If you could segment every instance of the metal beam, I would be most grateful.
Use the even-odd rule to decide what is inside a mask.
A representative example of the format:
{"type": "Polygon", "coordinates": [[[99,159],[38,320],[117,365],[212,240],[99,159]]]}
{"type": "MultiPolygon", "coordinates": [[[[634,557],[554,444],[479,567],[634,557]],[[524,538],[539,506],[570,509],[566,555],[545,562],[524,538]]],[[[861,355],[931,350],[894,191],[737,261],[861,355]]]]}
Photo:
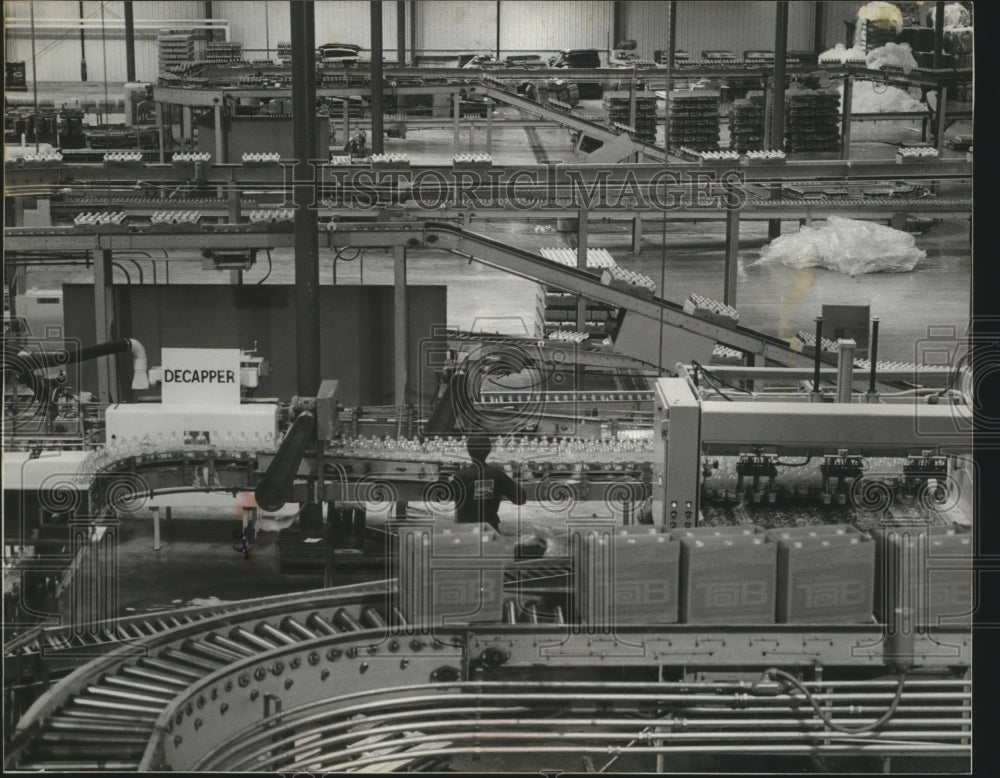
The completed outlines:
{"type": "Polygon", "coordinates": [[[396,14],[397,61],[398,66],[404,66],[406,62],[406,0],[396,0],[395,10],[396,14]]]}
{"type": "MultiPolygon", "coordinates": [[[[589,212],[585,209],[580,209],[578,217],[577,244],[577,267],[583,271],[587,270],[588,260],[589,228],[589,212]]],[[[576,325],[578,332],[586,332],[587,306],[585,298],[581,296],[577,298],[576,325]]]]}
{"type": "Polygon", "coordinates": [[[407,251],[405,246],[394,246],[394,333],[393,337],[394,349],[394,394],[396,406],[405,406],[409,400],[408,393],[408,303],[407,280],[407,251]]]}
{"type": "Polygon", "coordinates": [[[133,0],[125,0],[124,5],[124,21],[125,43],[126,65],[126,82],[136,82],[135,32],[133,0]]]}
{"type": "Polygon", "coordinates": [[[369,5],[370,9],[371,59],[371,117],[372,129],[371,148],[373,154],[382,154],[384,147],[383,120],[383,91],[385,87],[383,76],[383,45],[382,22],[382,7],[381,0],[371,0],[369,5]]]}
{"type": "Polygon", "coordinates": [[[315,113],[315,54],[314,5],[312,0],[291,0],[290,4],[293,81],[293,145],[296,158],[294,194],[295,212],[295,330],[297,361],[297,393],[303,396],[315,396],[320,384],[319,248],[318,215],[312,207],[316,193],[310,160],[318,159],[315,113]]]}
{"type": "Polygon", "coordinates": [[[740,222],[740,209],[731,207],[726,213],[725,244],[725,261],[724,304],[736,307],[737,303],[738,265],[740,222]]]}
{"type": "MultiPolygon", "coordinates": [[[[93,267],[95,327],[95,343],[106,343],[114,339],[113,329],[116,321],[113,275],[112,252],[104,249],[95,256],[93,267]]],[[[99,358],[96,362],[98,378],[98,399],[101,403],[108,404],[122,400],[118,395],[117,364],[114,356],[99,358]]]]}
{"type": "Polygon", "coordinates": [[[946,3],[940,0],[935,3],[934,45],[933,54],[933,64],[935,70],[940,70],[943,66],[943,52],[945,13],[945,9],[946,3]]]}
{"type": "Polygon", "coordinates": [[[819,54],[826,50],[825,39],[825,2],[818,0],[814,4],[814,24],[813,47],[814,53],[819,54]]]}
{"type": "Polygon", "coordinates": [[[771,123],[770,148],[779,149],[783,148],[784,130],[785,96],[787,69],[788,18],[789,13],[788,0],[777,0],[776,7],[774,54],[771,123]]]}

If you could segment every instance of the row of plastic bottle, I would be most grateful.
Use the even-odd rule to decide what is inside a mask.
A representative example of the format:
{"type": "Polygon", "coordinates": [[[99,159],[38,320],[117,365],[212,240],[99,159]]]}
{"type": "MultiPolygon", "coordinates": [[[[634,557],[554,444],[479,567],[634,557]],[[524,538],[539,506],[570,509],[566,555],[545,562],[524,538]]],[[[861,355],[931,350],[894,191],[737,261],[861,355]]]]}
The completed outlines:
{"type": "Polygon", "coordinates": [[[113,463],[131,457],[150,456],[187,450],[208,449],[236,454],[275,450],[276,439],[271,432],[263,434],[255,431],[251,434],[213,431],[188,432],[184,434],[174,431],[168,434],[157,432],[131,436],[110,436],[105,445],[91,451],[85,459],[80,468],[81,475],[90,475],[109,466],[113,463]]]}
{"type": "MultiPolygon", "coordinates": [[[[508,437],[494,440],[490,462],[517,461],[542,461],[550,463],[585,462],[629,462],[648,459],[652,452],[652,440],[648,438],[597,439],[508,437]]],[[[409,438],[373,437],[362,436],[355,438],[344,438],[334,446],[334,453],[341,456],[377,459],[406,459],[420,461],[459,462],[468,461],[467,436],[439,437],[423,440],[409,438]]]]}

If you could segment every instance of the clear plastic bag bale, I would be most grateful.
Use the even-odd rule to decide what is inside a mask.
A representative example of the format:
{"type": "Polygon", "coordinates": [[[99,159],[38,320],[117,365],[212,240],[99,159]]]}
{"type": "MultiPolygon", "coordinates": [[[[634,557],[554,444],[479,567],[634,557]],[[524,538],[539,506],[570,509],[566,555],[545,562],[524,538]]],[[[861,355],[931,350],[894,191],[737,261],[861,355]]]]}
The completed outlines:
{"type": "Polygon", "coordinates": [[[911,272],[927,253],[916,247],[914,236],[900,230],[870,222],[831,216],[824,225],[817,227],[803,227],[796,233],[781,236],[762,248],[760,258],[755,264],[765,265],[778,263],[797,269],[815,267],[823,268],[854,276],[871,273],[888,272],[911,272]]]}
{"type": "Polygon", "coordinates": [[[906,74],[918,66],[912,52],[911,47],[907,43],[899,44],[889,42],[882,46],[872,49],[866,56],[866,64],[869,69],[880,70],[887,66],[901,68],[906,74]]]}

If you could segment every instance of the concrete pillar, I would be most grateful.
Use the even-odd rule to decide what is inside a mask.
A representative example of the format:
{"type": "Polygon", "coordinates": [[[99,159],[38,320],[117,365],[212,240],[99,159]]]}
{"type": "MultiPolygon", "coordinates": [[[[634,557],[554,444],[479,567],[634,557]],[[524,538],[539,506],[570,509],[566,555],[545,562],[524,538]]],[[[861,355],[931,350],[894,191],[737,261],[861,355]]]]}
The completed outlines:
{"type": "Polygon", "coordinates": [[[641,252],[642,232],[643,228],[642,223],[642,216],[638,212],[632,220],[632,227],[631,250],[633,254],[638,254],[641,252]]]}

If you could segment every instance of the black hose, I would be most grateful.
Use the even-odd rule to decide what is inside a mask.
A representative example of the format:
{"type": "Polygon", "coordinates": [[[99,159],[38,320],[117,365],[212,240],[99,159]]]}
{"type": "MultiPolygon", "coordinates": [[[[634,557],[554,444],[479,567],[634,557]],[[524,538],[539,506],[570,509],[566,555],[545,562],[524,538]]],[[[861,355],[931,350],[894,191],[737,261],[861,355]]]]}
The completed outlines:
{"type": "Polygon", "coordinates": [[[269,249],[265,249],[268,260],[268,269],[266,275],[261,279],[257,283],[257,285],[261,285],[268,279],[271,274],[273,266],[271,254],[269,249]]]}
{"type": "Polygon", "coordinates": [[[771,668],[765,672],[764,677],[781,679],[801,692],[813,708],[820,719],[831,729],[846,734],[860,734],[873,731],[888,721],[894,714],[901,700],[907,672],[901,672],[895,695],[888,709],[874,722],[856,727],[849,727],[834,723],[828,713],[821,708],[810,691],[796,678],[792,675],[776,668],[771,668]]]}

